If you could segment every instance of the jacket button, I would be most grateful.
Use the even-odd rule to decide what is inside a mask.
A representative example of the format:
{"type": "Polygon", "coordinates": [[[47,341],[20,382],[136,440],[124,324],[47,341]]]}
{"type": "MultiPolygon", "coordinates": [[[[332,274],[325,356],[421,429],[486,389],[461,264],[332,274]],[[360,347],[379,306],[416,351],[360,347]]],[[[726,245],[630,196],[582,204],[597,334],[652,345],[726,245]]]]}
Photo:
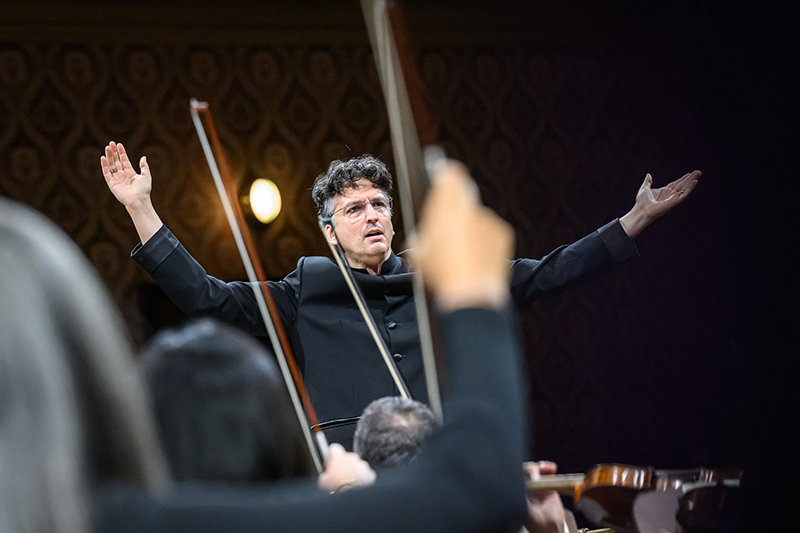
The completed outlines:
{"type": "Polygon", "coordinates": [[[387,328],[391,330],[395,329],[398,325],[397,323],[392,321],[387,324],[387,328]]]}
{"type": "Polygon", "coordinates": [[[392,356],[396,364],[397,363],[401,362],[401,360],[405,358],[404,354],[396,353],[392,356]]]}

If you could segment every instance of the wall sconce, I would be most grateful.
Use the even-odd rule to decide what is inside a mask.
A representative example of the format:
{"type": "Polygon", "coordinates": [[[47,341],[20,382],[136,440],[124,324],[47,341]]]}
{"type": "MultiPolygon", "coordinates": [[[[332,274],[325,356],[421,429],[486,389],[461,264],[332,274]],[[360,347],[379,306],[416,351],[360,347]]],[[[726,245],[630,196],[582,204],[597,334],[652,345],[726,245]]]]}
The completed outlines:
{"type": "Polygon", "coordinates": [[[281,207],[281,197],[277,186],[270,180],[259,178],[254,181],[251,185],[249,195],[245,200],[249,204],[254,215],[262,223],[267,224],[274,220],[279,214],[281,207]]]}

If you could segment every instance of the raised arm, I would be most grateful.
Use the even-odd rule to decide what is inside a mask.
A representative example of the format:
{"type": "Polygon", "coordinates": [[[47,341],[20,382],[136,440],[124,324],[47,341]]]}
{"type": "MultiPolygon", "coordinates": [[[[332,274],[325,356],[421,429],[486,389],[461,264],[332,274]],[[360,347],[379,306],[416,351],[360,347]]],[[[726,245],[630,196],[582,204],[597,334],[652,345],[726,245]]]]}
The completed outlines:
{"type": "Polygon", "coordinates": [[[142,157],[139,162],[140,173],[137,174],[130,161],[124,146],[111,141],[105,148],[105,153],[101,158],[101,166],[104,177],[109,188],[119,202],[125,206],[133,222],[142,243],[147,242],[161,227],[162,223],[151,202],[152,177],[146,157],[142,157]]]}
{"type": "Polygon", "coordinates": [[[526,516],[524,487],[520,468],[524,447],[524,400],[513,320],[505,310],[509,274],[507,263],[513,240],[512,229],[479,204],[473,186],[467,186],[464,167],[452,166],[434,182],[420,228],[417,262],[425,276],[439,308],[446,311],[440,318],[442,351],[449,375],[443,426],[434,433],[415,462],[381,473],[373,486],[330,496],[307,484],[276,486],[271,490],[219,487],[179,487],[170,499],[155,499],[134,494],[97,494],[106,499],[98,501],[95,532],[121,533],[178,529],[200,533],[276,531],[313,532],[324,531],[379,531],[389,533],[462,533],[486,531],[518,531],[526,516]],[[453,262],[462,264],[450,277],[453,262]]]}
{"type": "Polygon", "coordinates": [[[633,239],[655,220],[668,212],[686,199],[697,184],[701,173],[696,170],[659,189],[652,189],[652,177],[648,174],[638,191],[633,208],[626,214],[573,244],[560,247],[541,259],[518,259],[512,263],[512,273],[511,292],[516,305],[523,309],[542,296],[559,291],[597,275],[614,265],[639,255],[633,239]]]}
{"type": "Polygon", "coordinates": [[[648,173],[637,193],[634,206],[627,214],[620,218],[620,223],[625,232],[630,238],[634,238],[655,220],[667,213],[687,198],[697,184],[701,174],[700,170],[695,170],[670,183],[664,187],[656,189],[652,188],[652,176],[648,173]]]}
{"type": "MultiPolygon", "coordinates": [[[[203,268],[180,244],[175,236],[164,226],[151,201],[152,177],[146,157],[140,157],[138,174],[132,165],[123,144],[112,141],[105,147],[105,153],[100,159],[102,171],[108,187],[120,203],[124,205],[132,220],[139,236],[141,243],[134,248],[132,256],[148,273],[182,311],[189,316],[212,316],[227,323],[231,323],[255,335],[266,334],[250,284],[239,282],[226,283],[207,275],[203,268]]],[[[279,282],[268,282],[285,325],[292,322],[296,311],[295,285],[300,282],[295,278],[279,282]]]]}

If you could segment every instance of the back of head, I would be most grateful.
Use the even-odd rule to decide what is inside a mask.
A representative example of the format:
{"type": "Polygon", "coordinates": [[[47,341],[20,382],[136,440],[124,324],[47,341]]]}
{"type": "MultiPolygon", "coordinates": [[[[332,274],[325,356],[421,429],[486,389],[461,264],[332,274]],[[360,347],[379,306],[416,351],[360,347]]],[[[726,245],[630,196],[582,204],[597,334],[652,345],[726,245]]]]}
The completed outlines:
{"type": "Polygon", "coordinates": [[[312,463],[287,391],[272,355],[265,347],[243,332],[209,318],[158,334],[146,347],[142,355],[141,364],[153,395],[157,419],[173,474],[178,480],[241,481],[259,481],[312,474],[312,463]]]}
{"type": "Polygon", "coordinates": [[[390,467],[408,463],[418,454],[423,443],[438,425],[430,408],[419,402],[399,397],[385,397],[374,401],[367,406],[358,423],[354,437],[354,450],[375,469],[390,467]]]}
{"type": "Polygon", "coordinates": [[[151,490],[166,486],[167,476],[147,402],[118,313],[97,276],[75,245],[49,220],[25,206],[0,198],[0,319],[0,531],[87,531],[90,490],[99,482],[112,478],[131,482],[151,490]]]}

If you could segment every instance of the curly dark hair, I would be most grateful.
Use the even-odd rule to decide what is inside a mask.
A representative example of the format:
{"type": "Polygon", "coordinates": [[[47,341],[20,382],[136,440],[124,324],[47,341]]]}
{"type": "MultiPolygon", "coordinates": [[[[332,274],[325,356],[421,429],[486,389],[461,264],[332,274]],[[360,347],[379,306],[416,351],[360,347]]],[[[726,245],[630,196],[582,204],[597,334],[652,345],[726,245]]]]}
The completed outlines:
{"type": "Polygon", "coordinates": [[[357,180],[366,179],[383,191],[391,209],[392,201],[390,193],[392,189],[392,177],[385,164],[372,155],[366,154],[346,161],[336,160],[331,163],[327,171],[316,178],[312,190],[312,196],[317,208],[319,216],[325,219],[332,217],[335,204],[335,196],[341,194],[344,189],[355,186],[357,180]]]}

